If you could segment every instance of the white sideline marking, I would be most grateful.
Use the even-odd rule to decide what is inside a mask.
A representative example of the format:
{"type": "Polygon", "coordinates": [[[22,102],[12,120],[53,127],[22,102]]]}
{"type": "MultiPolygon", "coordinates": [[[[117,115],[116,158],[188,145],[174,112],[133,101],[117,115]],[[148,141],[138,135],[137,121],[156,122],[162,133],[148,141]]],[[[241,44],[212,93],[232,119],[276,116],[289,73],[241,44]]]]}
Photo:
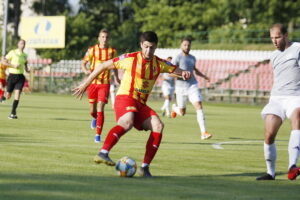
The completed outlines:
{"type": "Polygon", "coordinates": [[[229,141],[225,142],[221,142],[212,144],[212,147],[215,149],[225,149],[220,145],[224,144],[228,144],[243,143],[261,143],[264,141],[229,141]]]}

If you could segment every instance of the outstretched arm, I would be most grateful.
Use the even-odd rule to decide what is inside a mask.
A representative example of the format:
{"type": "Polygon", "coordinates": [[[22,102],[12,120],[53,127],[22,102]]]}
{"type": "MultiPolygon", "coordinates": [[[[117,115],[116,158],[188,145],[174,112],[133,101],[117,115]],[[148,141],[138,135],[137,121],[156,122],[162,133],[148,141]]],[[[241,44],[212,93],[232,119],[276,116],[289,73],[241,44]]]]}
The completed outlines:
{"type": "Polygon", "coordinates": [[[178,67],[177,67],[173,73],[170,73],[176,77],[179,77],[183,79],[184,80],[190,79],[191,75],[192,74],[188,71],[183,70],[178,67]]]}
{"type": "Polygon", "coordinates": [[[206,76],[206,75],[202,73],[195,67],[194,66],[194,70],[196,74],[197,75],[201,77],[202,77],[208,81],[210,81],[210,78],[206,76]]]}
{"type": "Polygon", "coordinates": [[[84,82],[77,87],[72,90],[73,91],[73,95],[77,98],[81,99],[84,93],[91,82],[101,73],[106,70],[109,70],[114,68],[113,61],[111,60],[105,61],[107,62],[102,63],[95,67],[95,69],[88,77],[84,82]]]}

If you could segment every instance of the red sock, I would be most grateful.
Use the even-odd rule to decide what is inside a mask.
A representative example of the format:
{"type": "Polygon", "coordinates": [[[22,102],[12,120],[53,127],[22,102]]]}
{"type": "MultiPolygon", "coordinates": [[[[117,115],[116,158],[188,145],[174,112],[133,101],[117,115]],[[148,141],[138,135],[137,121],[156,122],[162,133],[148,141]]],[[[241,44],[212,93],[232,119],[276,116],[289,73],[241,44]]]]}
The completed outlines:
{"type": "Polygon", "coordinates": [[[97,123],[96,130],[96,134],[101,135],[104,122],[104,112],[97,112],[97,120],[96,125],[97,123]]]}
{"type": "Polygon", "coordinates": [[[95,120],[97,117],[97,113],[95,112],[91,112],[90,114],[95,120]]]}
{"type": "Polygon", "coordinates": [[[1,90],[0,88],[0,99],[4,94],[4,90],[1,90]]]}
{"type": "Polygon", "coordinates": [[[162,134],[157,132],[151,132],[151,133],[147,142],[146,149],[146,150],[143,163],[150,164],[156,153],[160,145],[162,137],[162,134]]]}
{"type": "Polygon", "coordinates": [[[117,143],[121,136],[122,136],[126,133],[125,129],[121,126],[118,125],[114,127],[109,131],[108,135],[107,135],[102,148],[104,150],[110,151],[111,148],[117,143]]]}

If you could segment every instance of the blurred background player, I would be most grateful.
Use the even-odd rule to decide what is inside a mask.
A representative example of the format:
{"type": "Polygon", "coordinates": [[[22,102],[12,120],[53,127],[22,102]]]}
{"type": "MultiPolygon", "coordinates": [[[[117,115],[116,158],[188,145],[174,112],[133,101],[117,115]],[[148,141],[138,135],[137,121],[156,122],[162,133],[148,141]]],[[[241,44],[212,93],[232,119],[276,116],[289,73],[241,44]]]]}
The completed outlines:
{"type": "Polygon", "coordinates": [[[27,54],[24,53],[25,44],[26,44],[25,40],[20,39],[17,44],[18,48],[10,51],[9,52],[5,57],[8,61],[4,60],[3,63],[4,64],[9,66],[8,71],[9,69],[9,75],[7,79],[7,94],[6,98],[10,100],[13,91],[15,91],[14,101],[13,101],[11,113],[8,117],[10,119],[17,119],[16,111],[18,106],[23,86],[24,86],[25,81],[24,70],[29,73],[29,70],[27,64],[27,54]]]}
{"type": "Polygon", "coordinates": [[[270,30],[270,36],[273,44],[277,50],[274,51],[270,58],[272,64],[274,80],[269,101],[267,105],[263,109],[261,113],[265,124],[264,155],[267,168],[267,173],[257,178],[256,180],[275,180],[276,149],[275,140],[277,133],[285,118],[289,118],[291,122],[291,130],[288,148],[289,161],[288,172],[288,179],[293,180],[300,174],[300,168],[296,166],[300,152],[300,56],[300,43],[296,42],[290,42],[288,39],[288,35],[287,28],[281,24],[274,24],[270,30]]]}
{"type": "MultiPolygon", "coordinates": [[[[164,103],[162,107],[161,108],[162,112],[162,116],[165,116],[170,117],[170,103],[174,94],[175,84],[175,77],[173,77],[168,73],[163,73],[162,76],[163,80],[162,85],[161,87],[164,99],[164,103]]],[[[173,61],[172,60],[172,57],[168,57],[166,60],[169,62],[173,61]]]]}
{"type": "Polygon", "coordinates": [[[193,105],[196,111],[197,115],[197,120],[200,127],[201,135],[202,140],[208,139],[213,136],[206,131],[205,120],[202,103],[202,96],[200,90],[199,90],[197,81],[194,76],[194,73],[199,76],[209,81],[209,78],[203,74],[195,67],[196,59],[193,55],[189,54],[191,47],[191,38],[183,38],[181,42],[181,48],[182,52],[174,59],[173,63],[181,69],[189,71],[191,74],[191,78],[187,80],[183,80],[182,78],[177,78],[175,84],[175,88],[177,107],[174,103],[172,106],[172,117],[175,118],[177,114],[181,116],[184,116],[186,112],[186,104],[188,99],[193,105]]]}
{"type": "MultiPolygon", "coordinates": [[[[105,104],[107,104],[110,91],[110,70],[105,70],[94,79],[89,86],[88,91],[88,98],[90,105],[90,114],[92,117],[91,128],[94,129],[96,128],[96,133],[94,141],[98,144],[101,140],[100,136],[102,132],[104,121],[104,110],[105,104]]],[[[107,29],[103,29],[99,31],[98,40],[98,44],[93,46],[88,49],[83,59],[82,64],[82,69],[85,74],[88,75],[96,69],[94,68],[101,63],[113,58],[117,55],[116,49],[108,46],[109,37],[109,33],[107,29]],[[87,67],[87,63],[89,63],[89,68],[87,67]]],[[[118,82],[119,82],[118,77],[118,73],[115,69],[115,75],[118,82]]]]}
{"type": "Polygon", "coordinates": [[[134,126],[137,130],[150,130],[151,132],[146,145],[146,150],[143,162],[141,167],[139,170],[140,175],[146,177],[152,177],[152,176],[149,170],[149,166],[153,159],[161,143],[163,128],[164,126],[159,117],[153,109],[146,105],[147,100],[151,92],[156,80],[160,73],[168,72],[169,73],[174,73],[181,76],[185,79],[190,77],[190,72],[182,70],[168,62],[161,59],[154,55],[158,40],[156,33],[151,31],[143,32],[140,38],[140,44],[142,51],[125,54],[101,64],[94,71],[82,84],[73,90],[74,91],[73,95],[81,98],[84,92],[92,80],[104,71],[111,69],[121,69],[125,70],[116,98],[115,106],[115,110],[117,125],[110,130],[100,151],[93,160],[97,163],[104,163],[111,166],[115,165],[108,155],[110,151],[120,138],[134,126]]]}
{"type": "Polygon", "coordinates": [[[111,75],[110,90],[110,96],[112,107],[113,110],[114,108],[114,106],[116,94],[116,82],[115,77],[114,70],[111,70],[111,75]]]}
{"type": "Polygon", "coordinates": [[[3,64],[8,62],[7,61],[4,56],[2,56],[0,66],[0,102],[4,102],[6,99],[5,94],[6,78],[6,71],[8,67],[8,65],[3,64]]]}

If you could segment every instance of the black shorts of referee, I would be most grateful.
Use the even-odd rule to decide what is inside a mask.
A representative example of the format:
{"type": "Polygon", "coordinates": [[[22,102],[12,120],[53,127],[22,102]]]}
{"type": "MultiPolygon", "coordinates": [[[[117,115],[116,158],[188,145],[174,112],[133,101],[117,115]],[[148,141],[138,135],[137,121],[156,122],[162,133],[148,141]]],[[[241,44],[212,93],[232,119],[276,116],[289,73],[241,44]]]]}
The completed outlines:
{"type": "Polygon", "coordinates": [[[9,74],[8,78],[7,79],[7,92],[12,94],[13,90],[18,90],[22,91],[23,85],[24,87],[25,80],[25,76],[22,74],[9,74]]]}

